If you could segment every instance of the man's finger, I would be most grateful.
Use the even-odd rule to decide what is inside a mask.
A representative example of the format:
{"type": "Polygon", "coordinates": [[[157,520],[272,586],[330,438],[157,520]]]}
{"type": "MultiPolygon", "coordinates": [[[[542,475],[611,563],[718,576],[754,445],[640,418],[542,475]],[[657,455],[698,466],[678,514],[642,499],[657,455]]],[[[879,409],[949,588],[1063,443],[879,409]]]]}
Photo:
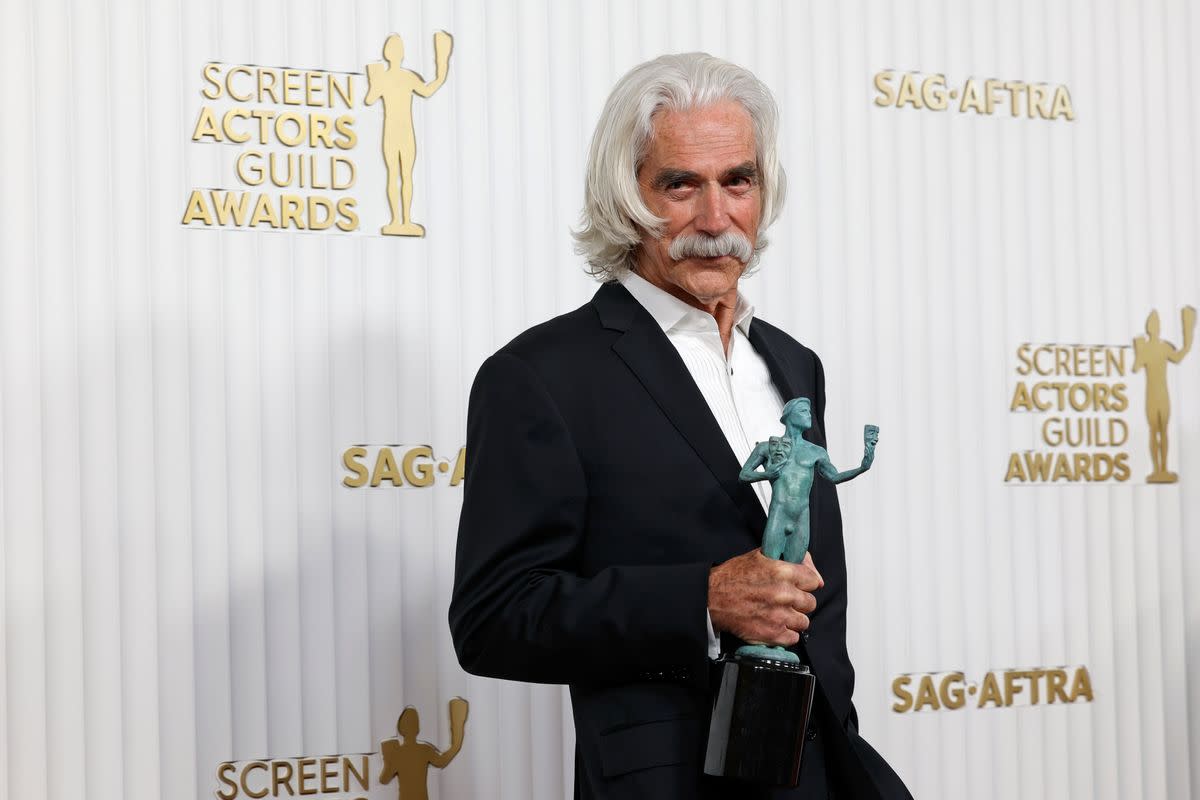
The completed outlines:
{"type": "Polygon", "coordinates": [[[792,617],[787,626],[790,630],[798,632],[807,630],[810,626],[810,619],[805,613],[796,612],[792,617]]]}
{"type": "Polygon", "coordinates": [[[803,590],[798,590],[794,585],[785,584],[780,586],[771,599],[772,605],[787,609],[793,609],[805,613],[813,611],[816,607],[816,599],[812,594],[803,590]]]}
{"type": "Polygon", "coordinates": [[[817,571],[809,565],[803,563],[799,564],[788,564],[786,579],[797,588],[803,591],[815,591],[823,587],[823,580],[817,571]]]}
{"type": "Polygon", "coordinates": [[[793,608],[805,614],[810,613],[816,609],[816,598],[810,593],[802,591],[799,596],[792,604],[793,608]]]}
{"type": "Polygon", "coordinates": [[[807,566],[815,572],[819,582],[820,587],[824,587],[824,580],[819,571],[814,564],[811,551],[807,551],[801,563],[802,564],[807,566]]]}
{"type": "Polygon", "coordinates": [[[778,636],[768,637],[763,637],[771,640],[766,643],[777,646],[788,647],[795,645],[800,639],[800,634],[795,630],[788,628],[781,632],[778,636]]]}

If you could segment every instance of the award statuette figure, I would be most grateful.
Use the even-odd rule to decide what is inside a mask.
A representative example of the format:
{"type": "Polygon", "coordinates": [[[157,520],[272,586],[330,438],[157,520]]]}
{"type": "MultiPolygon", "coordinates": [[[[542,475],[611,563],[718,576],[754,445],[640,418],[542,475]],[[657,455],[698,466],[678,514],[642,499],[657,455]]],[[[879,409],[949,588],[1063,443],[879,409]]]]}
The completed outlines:
{"type": "MultiPolygon", "coordinates": [[[[736,778],[762,784],[792,787],[798,784],[801,758],[816,680],[796,654],[783,647],[750,642],[722,658],[722,675],[711,721],[704,770],[706,774],[736,778]]],[[[790,400],[783,408],[784,435],[756,444],[738,476],[745,482],[769,480],[773,488],[761,550],[765,557],[801,563],[810,543],[810,494],[816,474],[835,484],[850,480],[871,467],[878,438],[878,426],[864,426],[864,456],[859,467],[839,472],[832,464],[826,450],[802,437],[812,425],[811,402],[806,396],[790,400]]]]}
{"type": "Polygon", "coordinates": [[[382,98],[384,115],[382,138],[382,152],[387,174],[387,196],[391,213],[391,221],[381,228],[381,234],[422,237],[426,231],[423,226],[412,221],[413,172],[417,149],[413,112],[413,96],[429,98],[446,82],[453,40],[449,32],[439,31],[434,34],[435,79],[426,83],[418,73],[402,67],[405,51],[403,41],[399,35],[391,33],[385,41],[383,52],[386,63],[371,63],[366,66],[368,87],[364,102],[370,105],[382,98]]]}

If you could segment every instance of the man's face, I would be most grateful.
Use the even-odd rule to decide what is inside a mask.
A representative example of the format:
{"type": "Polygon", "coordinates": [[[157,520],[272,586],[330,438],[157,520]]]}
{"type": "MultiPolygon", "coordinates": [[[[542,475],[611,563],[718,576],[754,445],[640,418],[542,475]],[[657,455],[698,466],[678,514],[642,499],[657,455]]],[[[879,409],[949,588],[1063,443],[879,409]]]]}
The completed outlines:
{"type": "Polygon", "coordinates": [[[651,211],[666,222],[660,238],[645,234],[637,254],[637,272],[647,280],[688,303],[712,311],[715,304],[735,304],[737,284],[746,264],[732,256],[671,258],[668,251],[676,237],[700,234],[715,237],[727,232],[744,236],[752,246],[756,242],[761,213],[760,177],[756,165],[756,147],[751,117],[742,105],[734,101],[722,101],[710,106],[684,111],[661,110],[653,118],[654,127],[648,153],[637,174],[642,196],[651,211]]]}

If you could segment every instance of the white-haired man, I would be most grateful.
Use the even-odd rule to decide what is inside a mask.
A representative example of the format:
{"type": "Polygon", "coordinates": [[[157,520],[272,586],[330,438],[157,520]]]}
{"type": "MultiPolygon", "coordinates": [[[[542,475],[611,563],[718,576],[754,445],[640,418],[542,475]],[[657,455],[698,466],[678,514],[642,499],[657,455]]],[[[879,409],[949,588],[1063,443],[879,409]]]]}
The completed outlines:
{"type": "Polygon", "coordinates": [[[750,72],[705,54],[667,55],[638,66],[617,82],[592,139],[579,249],[603,284],[589,304],[526,331],[483,363],[472,389],[468,415],[469,478],[465,486],[450,623],[460,662],[470,672],[515,680],[570,684],[577,735],[576,797],[599,798],[908,797],[901,780],[858,734],[852,700],[853,672],[845,646],[846,575],[840,519],[833,485],[820,480],[813,491],[811,555],[800,565],[766,559],[759,550],[770,486],[741,484],[738,471],[756,442],[776,433],[784,400],[803,395],[813,399],[811,439],[823,447],[823,370],[815,353],[753,315],[737,284],[767,243],[762,231],[777,217],[786,187],[776,152],[777,109],[769,91],[750,72]],[[767,790],[701,774],[711,701],[710,659],[742,640],[791,646],[817,675],[819,685],[799,789],[767,790]]]}

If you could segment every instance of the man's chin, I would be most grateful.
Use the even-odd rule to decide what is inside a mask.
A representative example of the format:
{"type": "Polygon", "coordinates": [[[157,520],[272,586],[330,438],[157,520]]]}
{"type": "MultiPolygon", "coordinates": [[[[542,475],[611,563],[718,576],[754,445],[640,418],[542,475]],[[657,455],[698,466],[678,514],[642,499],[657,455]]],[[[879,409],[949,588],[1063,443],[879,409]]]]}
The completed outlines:
{"type": "MultiPolygon", "coordinates": [[[[699,280],[689,281],[682,287],[697,300],[704,304],[710,304],[728,298],[738,290],[738,276],[726,277],[726,273],[722,271],[718,280],[699,280]]],[[[712,278],[718,278],[718,275],[713,275],[712,278]]]]}

